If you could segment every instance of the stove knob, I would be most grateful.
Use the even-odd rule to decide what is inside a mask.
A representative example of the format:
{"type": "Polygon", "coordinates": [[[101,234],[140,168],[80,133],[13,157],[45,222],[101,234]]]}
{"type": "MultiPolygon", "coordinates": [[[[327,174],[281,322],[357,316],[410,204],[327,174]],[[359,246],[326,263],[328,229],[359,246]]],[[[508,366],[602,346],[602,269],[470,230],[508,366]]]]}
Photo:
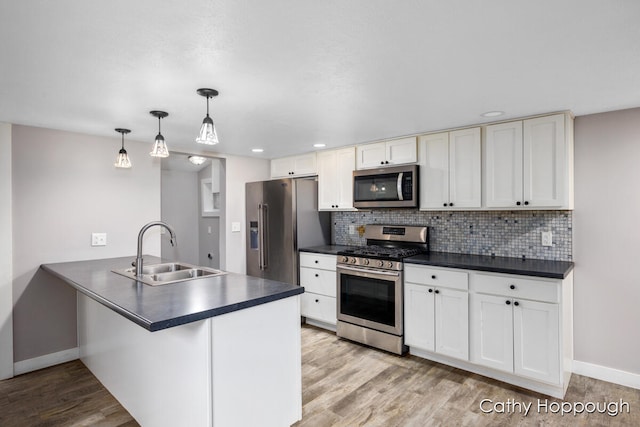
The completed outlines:
{"type": "Polygon", "coordinates": [[[364,265],[369,265],[370,262],[369,259],[364,259],[363,262],[364,265]]]}
{"type": "Polygon", "coordinates": [[[383,267],[384,263],[384,262],[380,260],[379,262],[378,260],[378,267],[383,267]]]}
{"type": "Polygon", "coordinates": [[[353,264],[355,264],[357,260],[355,257],[353,258],[351,258],[350,262],[353,264]]]}
{"type": "Polygon", "coordinates": [[[347,261],[348,263],[349,258],[347,256],[343,256],[342,258],[342,262],[346,263],[347,261]]]}
{"type": "Polygon", "coordinates": [[[393,268],[394,265],[393,262],[388,262],[388,268],[393,268]]]}

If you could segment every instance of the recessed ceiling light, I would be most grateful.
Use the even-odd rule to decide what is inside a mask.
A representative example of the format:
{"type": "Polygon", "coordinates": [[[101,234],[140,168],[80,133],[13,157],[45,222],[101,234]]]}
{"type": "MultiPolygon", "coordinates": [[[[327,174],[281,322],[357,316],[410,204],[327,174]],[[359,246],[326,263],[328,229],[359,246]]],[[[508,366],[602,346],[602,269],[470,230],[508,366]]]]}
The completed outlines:
{"type": "Polygon", "coordinates": [[[188,161],[195,165],[199,165],[203,164],[206,160],[206,158],[205,157],[197,156],[193,155],[195,156],[188,156],[188,161]]]}
{"type": "Polygon", "coordinates": [[[481,114],[481,116],[486,117],[495,117],[503,115],[505,113],[502,111],[491,111],[481,114]]]}
{"type": "Polygon", "coordinates": [[[326,147],[326,144],[322,143],[315,143],[317,144],[313,144],[313,147],[317,148],[321,148],[326,147]]]}
{"type": "Polygon", "coordinates": [[[265,150],[261,148],[254,148],[253,147],[252,152],[257,153],[261,153],[265,150]]]}

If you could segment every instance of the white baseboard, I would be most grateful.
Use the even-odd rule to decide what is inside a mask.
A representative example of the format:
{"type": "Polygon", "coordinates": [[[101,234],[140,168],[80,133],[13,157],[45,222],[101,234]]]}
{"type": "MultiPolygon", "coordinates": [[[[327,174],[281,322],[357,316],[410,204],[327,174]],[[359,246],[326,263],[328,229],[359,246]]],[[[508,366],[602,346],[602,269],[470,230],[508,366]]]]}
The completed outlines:
{"type": "Polygon", "coordinates": [[[14,363],[14,375],[18,375],[45,368],[77,359],[79,358],[79,348],[76,347],[71,349],[49,354],[34,358],[21,361],[14,363]]]}
{"type": "Polygon", "coordinates": [[[573,369],[573,373],[625,386],[637,389],[640,389],[640,374],[631,373],[612,368],[602,366],[580,361],[574,360],[572,365],[573,369]]]}

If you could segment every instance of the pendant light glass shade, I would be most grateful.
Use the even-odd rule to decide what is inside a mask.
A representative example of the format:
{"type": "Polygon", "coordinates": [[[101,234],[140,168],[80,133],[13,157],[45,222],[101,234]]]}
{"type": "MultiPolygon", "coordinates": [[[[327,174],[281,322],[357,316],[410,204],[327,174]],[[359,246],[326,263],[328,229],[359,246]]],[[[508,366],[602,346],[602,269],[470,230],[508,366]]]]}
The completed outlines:
{"type": "Polygon", "coordinates": [[[153,149],[150,155],[154,157],[165,158],[169,156],[169,151],[168,151],[164,137],[160,133],[156,136],[153,149]]]}
{"type": "Polygon", "coordinates": [[[121,133],[122,137],[122,146],[118,153],[116,161],[113,165],[117,168],[131,168],[132,164],[124,147],[124,135],[130,133],[129,129],[116,128],[115,131],[121,133]]]}
{"type": "Polygon", "coordinates": [[[154,111],[156,110],[150,112],[151,115],[158,118],[158,134],[155,139],[153,150],[149,153],[153,157],[165,158],[169,156],[169,152],[164,138],[161,133],[161,129],[160,125],[161,119],[168,116],[168,113],[161,111],[154,111]]]}
{"type": "Polygon", "coordinates": [[[209,99],[213,97],[218,95],[218,91],[213,89],[203,88],[197,90],[197,93],[207,99],[207,114],[202,123],[198,137],[196,138],[196,142],[201,144],[212,145],[218,144],[219,140],[217,134],[214,123],[209,114],[209,99]]]}

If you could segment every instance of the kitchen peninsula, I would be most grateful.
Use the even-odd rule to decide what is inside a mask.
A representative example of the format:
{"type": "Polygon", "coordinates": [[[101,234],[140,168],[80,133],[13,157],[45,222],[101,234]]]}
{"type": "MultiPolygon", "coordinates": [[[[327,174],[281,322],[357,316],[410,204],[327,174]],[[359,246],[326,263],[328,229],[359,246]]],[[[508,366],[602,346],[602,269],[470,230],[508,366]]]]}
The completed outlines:
{"type": "MultiPolygon", "coordinates": [[[[300,294],[305,291],[302,287],[232,273],[159,286],[149,286],[111,271],[129,267],[133,257],[117,258],[41,265],[43,270],[61,279],[78,290],[78,345],[81,360],[141,425],[242,426],[250,425],[273,426],[291,425],[301,418],[300,294]]],[[[160,258],[145,256],[146,265],[160,262],[160,258]]]]}

